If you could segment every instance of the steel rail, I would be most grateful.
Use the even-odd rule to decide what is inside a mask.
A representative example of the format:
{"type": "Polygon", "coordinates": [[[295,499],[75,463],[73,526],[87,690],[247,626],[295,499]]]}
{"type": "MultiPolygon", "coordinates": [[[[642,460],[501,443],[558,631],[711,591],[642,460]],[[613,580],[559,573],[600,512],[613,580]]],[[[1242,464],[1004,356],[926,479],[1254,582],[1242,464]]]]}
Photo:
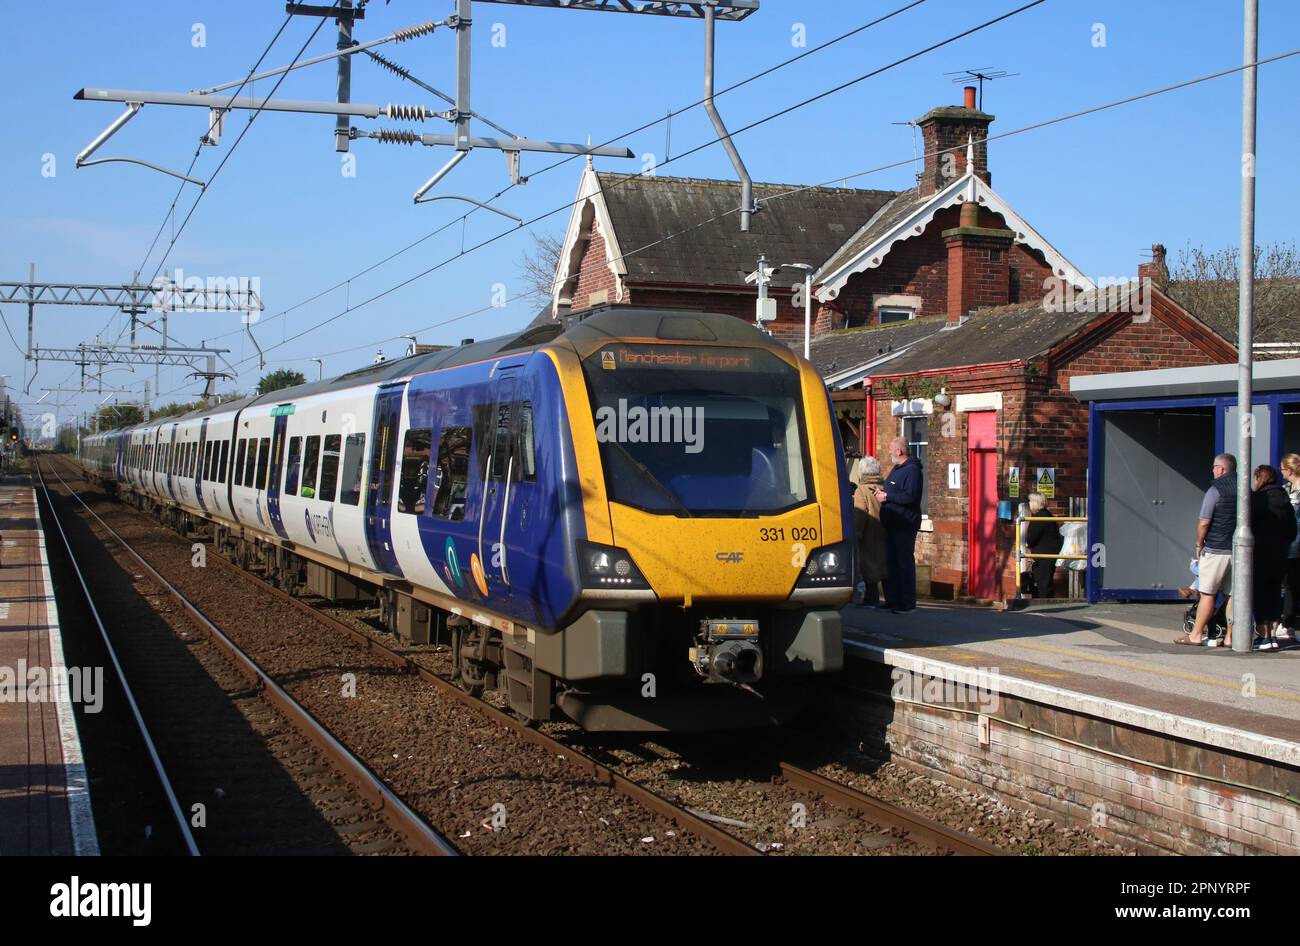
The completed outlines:
{"type": "Polygon", "coordinates": [[[346,636],[365,647],[368,653],[434,686],[438,691],[486,716],[523,739],[561,757],[598,783],[607,786],[712,845],[726,855],[763,856],[758,849],[652,790],[618,773],[608,766],[521,721],[515,717],[468,693],[455,683],[358,629],[284,591],[260,576],[244,569],[220,554],[215,559],[247,581],[333,630],[346,636]]]}
{"type": "Polygon", "coordinates": [[[46,500],[47,508],[60,536],[92,617],[99,631],[108,655],[121,686],[127,702],[165,796],[172,815],[189,855],[200,856],[200,851],[170,779],[166,772],[149,729],[143,717],[133,692],[70,543],[57,514],[39,463],[34,463],[38,480],[46,500]]]}
{"type": "Polygon", "coordinates": [[[781,775],[789,786],[820,795],[835,806],[856,811],[883,825],[903,829],[912,840],[938,847],[954,854],[979,856],[1002,855],[1008,853],[981,839],[958,831],[937,821],[882,800],[851,787],[790,764],[782,762],[781,775]]]}
{"type": "Polygon", "coordinates": [[[621,775],[598,761],[468,693],[455,683],[361,631],[282,590],[259,576],[240,567],[218,554],[216,560],[261,589],[365,647],[369,654],[417,677],[463,705],[474,709],[525,740],[560,756],[599,783],[610,787],[716,847],[723,853],[739,855],[762,855],[759,850],[659,794],[621,775]]]}
{"type": "Polygon", "coordinates": [[[410,657],[391,648],[367,634],[291,595],[257,575],[243,569],[221,556],[216,556],[220,562],[262,589],[366,647],[368,653],[420,678],[454,700],[483,714],[523,739],[560,756],[599,783],[607,786],[715,846],[723,853],[738,855],[762,855],[759,850],[652,790],[629,779],[587,755],[538,730],[500,709],[470,694],[449,679],[421,665],[410,657]]]}
{"type": "Polygon", "coordinates": [[[208,618],[91,508],[51,465],[49,470],[98,524],[159,583],[181,607],[233,661],[239,670],[256,684],[260,695],[284,714],[294,726],[340,768],[362,795],[378,807],[381,814],[418,852],[437,855],[458,855],[456,848],[428,824],[398,796],[361,760],[348,749],[208,618]]]}

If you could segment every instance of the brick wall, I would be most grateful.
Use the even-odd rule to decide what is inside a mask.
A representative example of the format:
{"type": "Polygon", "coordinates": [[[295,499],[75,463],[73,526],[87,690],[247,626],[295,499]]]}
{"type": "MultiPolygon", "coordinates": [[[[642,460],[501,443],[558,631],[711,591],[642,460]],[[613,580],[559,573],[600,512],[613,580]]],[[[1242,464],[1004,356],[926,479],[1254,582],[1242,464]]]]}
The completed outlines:
{"type": "MultiPolygon", "coordinates": [[[[612,304],[618,302],[618,279],[608,263],[606,242],[600,230],[598,221],[593,221],[591,228],[591,236],[582,254],[577,280],[572,299],[572,306],[575,311],[592,305],[591,298],[601,292],[606,293],[606,301],[612,304]]],[[[621,301],[628,302],[626,295],[621,301]]]]}
{"type": "MultiPolygon", "coordinates": [[[[922,233],[896,244],[877,267],[855,274],[848,279],[835,301],[837,307],[846,314],[848,327],[880,323],[874,300],[879,295],[919,296],[923,302],[918,317],[949,312],[949,255],[941,233],[958,226],[959,208],[949,207],[938,212],[922,233]]],[[[1047,291],[1043,282],[1053,275],[1041,254],[1021,244],[1013,244],[1010,250],[1002,253],[997,260],[983,259],[984,267],[996,265],[997,271],[982,273],[998,284],[1006,302],[1034,301],[1043,298],[1047,291]]],[[[1006,226],[1003,217],[985,208],[980,208],[979,227],[997,230],[1006,226]]],[[[994,304],[992,297],[985,293],[978,305],[994,304]]]]}
{"type": "MultiPolygon", "coordinates": [[[[1051,357],[1040,358],[1023,367],[942,372],[927,379],[936,391],[941,384],[950,395],[998,391],[1003,397],[997,423],[998,441],[999,499],[1008,499],[1007,477],[1010,466],[1020,467],[1022,479],[1019,502],[1025,501],[1039,466],[1056,469],[1056,497],[1048,502],[1052,514],[1066,515],[1069,498],[1087,496],[1088,406],[1069,394],[1070,377],[1123,370],[1205,365],[1223,361],[1190,340],[1188,327],[1174,325],[1169,306],[1158,299],[1148,322],[1135,322],[1131,316],[1113,317],[1100,328],[1106,317],[1100,316],[1096,335],[1069,340],[1051,357]]],[[[933,532],[922,532],[917,543],[917,562],[929,565],[937,596],[967,595],[969,509],[967,453],[967,416],[951,409],[930,414],[929,452],[926,467],[933,532]],[[950,490],[947,485],[948,463],[961,463],[963,471],[961,490],[950,490]]],[[[1014,526],[1000,522],[997,527],[996,552],[1002,597],[1015,597],[1014,526]]],[[[891,415],[892,398],[882,396],[874,400],[876,423],[876,457],[888,457],[888,441],[900,433],[900,419],[891,415]]],[[[903,379],[877,375],[873,380],[881,391],[903,379]]],[[[1064,591],[1064,574],[1058,573],[1057,592],[1064,591]]]]}
{"type": "Polygon", "coordinates": [[[887,700],[890,668],[856,660],[849,671],[862,677],[880,697],[856,700],[844,706],[867,750],[927,776],[1069,826],[1084,829],[1103,840],[1143,854],[1300,854],[1300,810],[1293,803],[1251,786],[1296,786],[1300,775],[1292,768],[1029,701],[999,696],[999,709],[990,710],[989,743],[979,743],[979,704],[949,707],[887,700]],[[1240,786],[1233,786],[1173,771],[1213,773],[1240,786]],[[1117,746],[1134,762],[1103,750],[1117,746]]]}

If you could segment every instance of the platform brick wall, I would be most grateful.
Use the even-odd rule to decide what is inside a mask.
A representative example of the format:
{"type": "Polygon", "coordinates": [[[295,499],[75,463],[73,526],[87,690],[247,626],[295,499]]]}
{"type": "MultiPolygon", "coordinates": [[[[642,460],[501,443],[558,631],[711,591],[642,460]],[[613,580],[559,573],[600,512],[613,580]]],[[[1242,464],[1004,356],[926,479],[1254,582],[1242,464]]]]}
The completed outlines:
{"type": "MultiPolygon", "coordinates": [[[[1242,785],[1270,784],[1282,791],[1295,790],[1300,774],[1285,766],[1169,739],[1165,736],[1037,704],[1005,705],[990,721],[988,746],[980,746],[978,712],[887,700],[878,681],[878,697],[858,701],[850,711],[867,751],[957,788],[969,790],[1064,825],[1088,830],[1102,840],[1141,854],[1300,854],[1300,807],[1257,788],[1235,787],[1168,769],[1199,770],[1242,785]],[[996,717],[1023,713],[1036,731],[1029,731],[996,717]],[[1160,762],[1131,761],[1098,749],[1098,745],[1117,745],[1120,755],[1160,762]],[[1064,742],[1054,732],[1070,733],[1064,742]]],[[[872,666],[884,681],[889,667],[872,666]]]]}
{"type": "Polygon", "coordinates": [[[894,759],[947,782],[995,798],[1004,803],[1030,808],[1043,816],[1074,827],[1088,827],[1099,839],[1146,854],[1300,854],[1300,817],[1294,804],[1268,795],[1240,790],[1126,761],[993,721],[987,748],[979,745],[977,718],[923,707],[908,706],[889,723],[888,738],[894,759]]]}

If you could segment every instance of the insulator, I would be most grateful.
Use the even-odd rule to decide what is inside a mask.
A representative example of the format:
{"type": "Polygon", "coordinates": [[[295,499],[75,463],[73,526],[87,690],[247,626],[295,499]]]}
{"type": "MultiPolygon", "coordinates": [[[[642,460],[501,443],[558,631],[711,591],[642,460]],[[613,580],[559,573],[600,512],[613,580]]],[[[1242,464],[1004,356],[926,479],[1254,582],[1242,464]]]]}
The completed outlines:
{"type": "Polygon", "coordinates": [[[418,133],[410,130],[398,129],[379,129],[374,136],[382,142],[387,143],[411,145],[419,143],[420,137],[418,133]]]}
{"type": "Polygon", "coordinates": [[[437,28],[438,24],[432,21],[426,21],[425,23],[419,24],[401,29],[394,33],[394,41],[399,42],[404,42],[431,33],[437,28]]]}
{"type": "Polygon", "coordinates": [[[423,105],[396,104],[390,103],[385,108],[385,116],[391,120],[412,121],[424,121],[434,115],[433,110],[423,105]]]}
{"type": "Polygon", "coordinates": [[[407,79],[411,78],[409,71],[381,55],[368,51],[371,59],[379,65],[402,78],[407,79]]]}

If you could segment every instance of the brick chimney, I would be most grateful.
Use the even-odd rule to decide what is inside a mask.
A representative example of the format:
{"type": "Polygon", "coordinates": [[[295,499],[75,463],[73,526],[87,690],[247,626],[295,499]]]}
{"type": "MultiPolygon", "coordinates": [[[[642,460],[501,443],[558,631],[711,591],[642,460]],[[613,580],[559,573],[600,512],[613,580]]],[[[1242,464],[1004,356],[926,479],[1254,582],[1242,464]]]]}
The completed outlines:
{"type": "Polygon", "coordinates": [[[1157,243],[1151,246],[1152,260],[1148,263],[1140,263],[1138,267],[1138,277],[1139,281],[1150,279],[1152,285],[1162,289],[1168,285],[1169,277],[1166,259],[1167,251],[1165,246],[1157,243]]]}
{"type": "Polygon", "coordinates": [[[813,323],[812,332],[813,338],[846,327],[847,319],[845,312],[837,305],[833,303],[820,303],[817,307],[813,323]]]}
{"type": "Polygon", "coordinates": [[[947,249],[947,322],[957,324],[974,309],[1008,304],[1010,295],[1010,268],[1009,253],[1015,237],[1014,232],[994,225],[1001,220],[990,211],[981,209],[977,203],[966,202],[961,205],[958,226],[941,232],[947,249]]]}
{"type": "Polygon", "coordinates": [[[925,158],[924,169],[917,178],[921,196],[928,196],[940,190],[954,179],[965,175],[967,164],[967,142],[973,140],[975,173],[987,183],[991,183],[991,176],[988,170],[986,139],[989,125],[996,117],[976,109],[976,90],[972,85],[964,88],[964,98],[962,106],[945,106],[932,109],[914,123],[921,128],[925,158]]]}

